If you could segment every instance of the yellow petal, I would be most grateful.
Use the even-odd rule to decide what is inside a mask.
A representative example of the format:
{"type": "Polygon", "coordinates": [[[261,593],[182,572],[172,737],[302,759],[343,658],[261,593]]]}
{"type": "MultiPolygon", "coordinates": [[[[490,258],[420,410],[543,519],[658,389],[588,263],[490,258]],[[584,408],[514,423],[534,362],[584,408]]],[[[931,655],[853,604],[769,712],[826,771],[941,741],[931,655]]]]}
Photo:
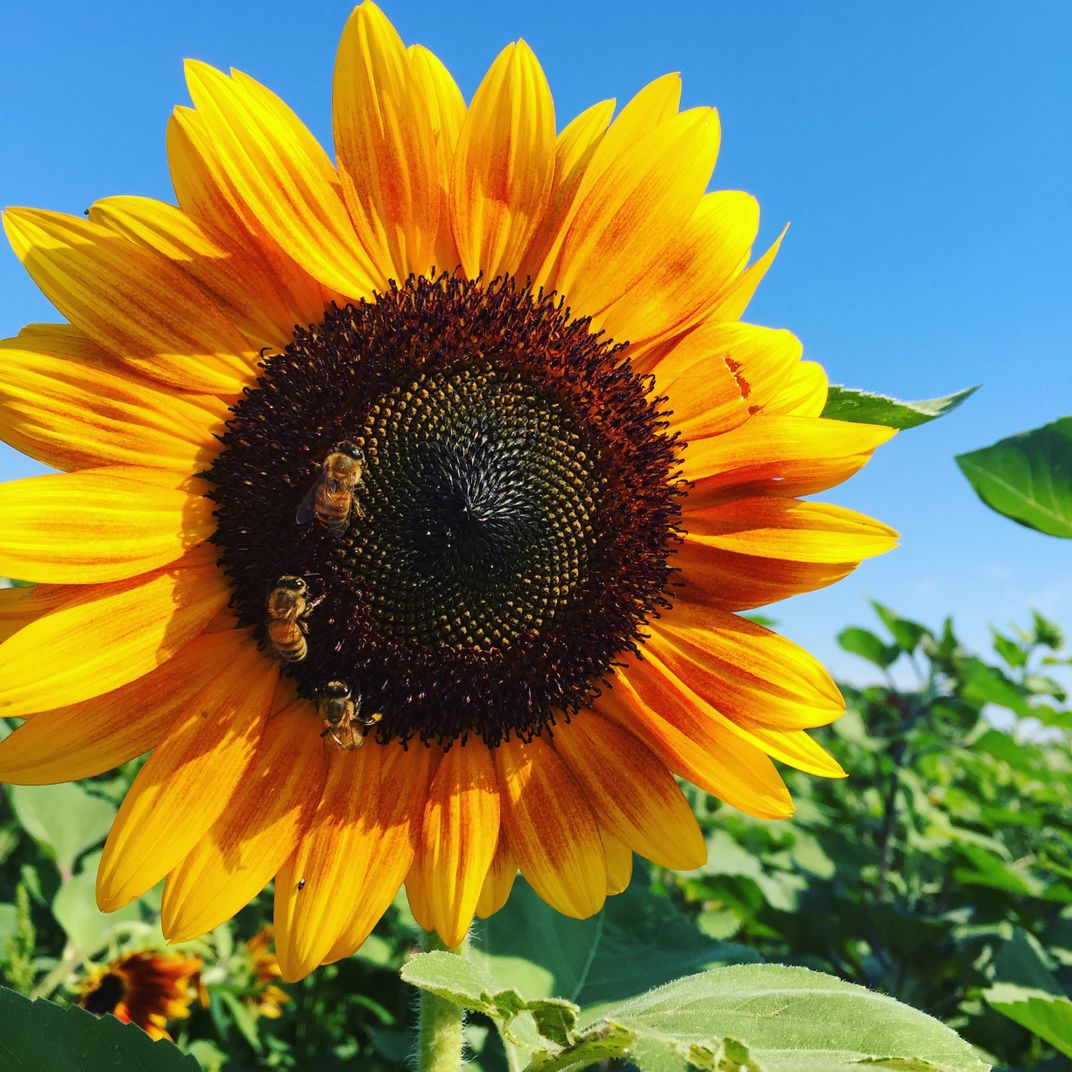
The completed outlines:
{"type": "Polygon", "coordinates": [[[547,207],[538,229],[517,271],[519,277],[531,276],[538,287],[547,281],[547,271],[557,259],[565,233],[567,222],[571,219],[575,200],[587,167],[606,132],[616,103],[611,99],[598,103],[580,114],[563,129],[556,140],[554,177],[547,207]]]}
{"type": "Polygon", "coordinates": [[[435,929],[434,919],[429,901],[429,897],[424,878],[424,873],[416,859],[407,876],[405,882],[406,897],[412,914],[419,927],[423,930],[430,931],[435,929]]]}
{"type": "Polygon", "coordinates": [[[644,279],[691,218],[708,182],[717,156],[719,132],[716,112],[708,109],[697,109],[672,118],[631,143],[601,168],[597,164],[617,125],[611,127],[586,173],[577,200],[577,211],[563,243],[558,265],[549,282],[564,295],[575,316],[596,316],[644,279]]]}
{"type": "Polygon", "coordinates": [[[355,9],[343,31],[337,56],[333,92],[335,141],[343,196],[359,237],[377,265],[390,277],[402,282],[413,272],[424,273],[433,263],[441,207],[438,150],[428,101],[399,36],[377,5],[368,0],[355,9]]]}
{"type": "Polygon", "coordinates": [[[762,818],[786,818],[794,811],[789,793],[769,758],[757,747],[742,740],[721,723],[709,717],[704,701],[646,651],[643,662],[630,659],[626,670],[615,677],[614,687],[603,694],[597,702],[596,709],[619,722],[642,740],[662,759],[669,769],[744,812],[762,818]]]}
{"type": "Polygon", "coordinates": [[[763,406],[789,380],[799,363],[801,343],[790,332],[734,322],[705,322],[695,327],[662,355],[654,366],[658,391],[667,395],[673,415],[673,426],[685,439],[702,438],[720,434],[740,425],[763,406]]]}
{"type": "Polygon", "coordinates": [[[774,242],[756,262],[744,271],[724,290],[720,292],[702,312],[703,317],[710,320],[725,321],[737,320],[741,317],[773,262],[788,229],[788,223],[774,242]]]}
{"type": "Polygon", "coordinates": [[[445,944],[452,947],[460,944],[469,928],[498,840],[500,813],[499,795],[494,766],[488,749],[478,738],[463,746],[456,744],[444,755],[432,779],[415,868],[421,872],[428,917],[445,944]]]}
{"type": "Polygon", "coordinates": [[[219,446],[212,433],[222,432],[228,407],[215,396],[180,393],[130,371],[68,324],[39,325],[25,327],[16,338],[0,341],[0,436],[19,450],[57,469],[72,470],[113,464],[144,465],[188,474],[208,467],[219,446]]]}
{"type": "Polygon", "coordinates": [[[662,337],[685,329],[697,320],[717,295],[728,287],[748,256],[759,227],[759,207],[754,197],[744,192],[726,190],[705,194],[676,240],[657,258],[644,278],[618,299],[600,318],[601,325],[612,338],[636,341],[662,337]]]}
{"type": "Polygon", "coordinates": [[[432,52],[420,45],[412,45],[407,51],[410,58],[412,74],[418,85],[418,92],[428,107],[436,142],[438,196],[440,205],[434,262],[440,270],[451,270],[459,264],[460,260],[454,240],[450,217],[450,189],[452,165],[456,143],[466,114],[466,105],[456,82],[439,59],[432,52]]]}
{"type": "Polygon", "coordinates": [[[527,744],[515,740],[502,743],[494,751],[502,796],[503,818],[511,850],[526,878],[535,891],[556,910],[574,918],[587,918],[600,910],[606,895],[606,865],[597,825],[587,800],[554,749],[545,741],[537,737],[527,744]]]}
{"type": "Polygon", "coordinates": [[[181,942],[203,934],[232,917],[264,888],[289,857],[306,830],[319,801],[327,771],[317,715],[309,701],[300,701],[269,719],[251,766],[214,824],[171,873],[165,885],[161,909],[162,928],[169,941],[181,942]]]}
{"type": "Polygon", "coordinates": [[[115,911],[152,887],[194,848],[216,821],[245,775],[263,731],[278,671],[247,637],[226,667],[186,705],[137,776],[121,806],[105,845],[97,880],[97,902],[102,911],[115,911]]]}
{"type": "Polygon", "coordinates": [[[828,586],[845,577],[857,567],[855,562],[830,564],[792,561],[786,559],[739,555],[707,546],[686,536],[683,542],[676,547],[673,563],[678,570],[681,583],[674,591],[675,607],[690,604],[700,612],[709,607],[731,611],[752,609],[802,593],[828,586]]]}
{"type": "Polygon", "coordinates": [[[476,906],[476,914],[481,918],[488,918],[504,906],[508,899],[517,875],[517,864],[509,848],[504,830],[500,829],[499,841],[476,906]]]}
{"type": "MultiPolygon", "coordinates": [[[[206,485],[194,478],[183,479],[166,471],[120,466],[28,478],[0,485],[0,514],[5,518],[0,534],[0,574],[46,583],[92,583],[123,580],[168,565],[214,533],[213,504],[201,494],[206,485]]],[[[192,552],[189,560],[211,564],[219,553],[207,545],[203,552],[192,552]]]]}
{"type": "Polygon", "coordinates": [[[362,298],[384,288],[387,279],[383,270],[372,262],[356,237],[339,190],[337,176],[326,154],[295,114],[278,97],[261,84],[236,70],[230,78],[206,64],[188,60],[186,69],[189,91],[208,138],[214,143],[231,195],[288,255],[321,283],[350,298],[362,298]]]}
{"type": "Polygon", "coordinates": [[[690,511],[727,497],[749,492],[799,496],[830,488],[854,474],[868,461],[873,450],[896,434],[894,429],[819,418],[758,415],[726,434],[690,440],[681,469],[686,479],[696,482],[688,495],[684,510],[690,511]]]}
{"type": "Polygon", "coordinates": [[[637,738],[612,721],[590,711],[581,713],[567,725],[556,727],[553,743],[593,810],[600,825],[631,849],[662,866],[685,871],[702,865],[707,857],[705,842],[692,811],[668,769],[637,738]]]}
{"type": "Polygon", "coordinates": [[[213,140],[202,116],[191,108],[177,107],[169,120],[166,133],[169,167],[179,206],[189,216],[212,223],[236,245],[259,257],[263,270],[270,274],[295,323],[304,325],[321,320],[326,305],[323,287],[282,248],[252,211],[228,177],[228,147],[213,140]]]}
{"type": "Polygon", "coordinates": [[[660,618],[647,644],[665,666],[700,695],[711,698],[723,713],[734,719],[748,719],[780,729],[798,729],[825,725],[844,713],[844,699],[829,673],[813,656],[787,639],[747,619],[717,610],[675,606],[674,611],[660,618]]]}
{"type": "Polygon", "coordinates": [[[263,260],[255,249],[244,248],[218,230],[171,205],[145,197],[117,196],[98,201],[90,208],[89,219],[102,224],[136,244],[160,254],[200,286],[257,350],[266,347],[281,349],[291,341],[300,313],[296,316],[263,260]]]}
{"type": "Polygon", "coordinates": [[[607,866],[607,895],[612,896],[623,892],[628,886],[631,880],[633,867],[633,853],[629,846],[603,828],[600,832],[607,866]]]}
{"type": "Polygon", "coordinates": [[[193,281],[168,260],[129,241],[108,228],[85,219],[37,209],[8,208],[2,217],[10,243],[36,283],[62,314],[89,337],[115,355],[115,361],[156,380],[193,391],[234,395],[252,380],[257,355],[225,315],[193,281]]]}
{"type": "Polygon", "coordinates": [[[349,753],[330,747],[328,775],[319,807],[296,851],[277,876],[275,900],[275,934],[282,977],[290,982],[302,977],[325,960],[349,955],[365,938],[395,896],[414,859],[417,828],[426,801],[429,751],[420,744],[405,751],[398,745],[381,746],[370,742],[349,753]]]}
{"type": "Polygon", "coordinates": [[[745,556],[827,564],[855,563],[889,550],[897,544],[897,533],[886,525],[857,512],[833,505],[772,496],[755,496],[737,499],[689,511],[687,521],[688,539],[696,544],[736,555],[744,573],[748,570],[745,556]]]}
{"type": "Polygon", "coordinates": [[[59,607],[78,594],[78,589],[72,586],[50,585],[32,585],[7,588],[0,588],[0,644],[27,625],[43,615],[59,607]]]}
{"type": "Polygon", "coordinates": [[[124,581],[78,589],[60,606],[24,626],[0,646],[0,717],[16,717],[64,706],[104,694],[146,674],[183,649],[227,603],[231,592],[215,566],[184,568],[179,564],[168,569],[124,581]]]}
{"type": "Polygon", "coordinates": [[[235,655],[237,632],[197,637],[171,659],[153,671],[112,692],[56,710],[36,713],[12,734],[0,742],[0,781],[30,785],[49,784],[95,776],[150,750],[159,743],[178,714],[209,681],[226,668],[235,655]]]}
{"type": "Polygon", "coordinates": [[[778,414],[817,417],[822,413],[827,401],[829,385],[827,374],[821,365],[812,361],[802,361],[795,368],[791,376],[764,407],[764,413],[771,415],[778,414]]]}
{"type": "Polygon", "coordinates": [[[535,234],[546,206],[554,173],[555,153],[555,125],[553,101],[543,71],[528,45],[521,41],[506,47],[492,65],[475,94],[460,133],[454,159],[451,192],[453,232],[465,274],[474,278],[482,271],[488,281],[503,272],[513,272],[535,234]]]}

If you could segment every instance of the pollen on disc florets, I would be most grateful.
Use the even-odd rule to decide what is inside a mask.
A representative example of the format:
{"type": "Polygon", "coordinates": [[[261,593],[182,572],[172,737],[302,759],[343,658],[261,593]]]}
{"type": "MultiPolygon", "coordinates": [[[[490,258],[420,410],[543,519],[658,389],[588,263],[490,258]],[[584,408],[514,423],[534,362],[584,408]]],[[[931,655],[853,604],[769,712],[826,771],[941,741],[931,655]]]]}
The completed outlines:
{"type": "Polygon", "coordinates": [[[281,575],[302,576],[319,602],[307,617],[308,655],[286,668],[311,700],[328,681],[347,681],[368,709],[384,713],[376,736],[448,744],[475,732],[490,746],[511,735],[524,739],[591,704],[616,657],[639,646],[645,622],[664,602],[679,514],[677,449],[648,379],[633,373],[623,349],[591,332],[588,319],[573,319],[563,301],[503,277],[489,284],[445,274],[435,279],[412,277],[370,301],[335,309],[263,365],[263,374],[234,406],[220,454],[210,471],[219,545],[239,619],[265,641],[265,597],[281,575]],[[334,447],[345,440],[360,446],[365,462],[350,522],[340,537],[318,524],[296,524],[295,513],[334,447]]]}

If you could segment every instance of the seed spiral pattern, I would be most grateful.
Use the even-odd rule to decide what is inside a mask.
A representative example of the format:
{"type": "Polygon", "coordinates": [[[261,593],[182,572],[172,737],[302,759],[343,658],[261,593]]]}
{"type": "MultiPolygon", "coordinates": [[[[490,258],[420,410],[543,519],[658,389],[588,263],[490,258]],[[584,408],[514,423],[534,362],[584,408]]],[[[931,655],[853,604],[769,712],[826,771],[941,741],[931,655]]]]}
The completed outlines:
{"type": "Polygon", "coordinates": [[[679,513],[676,444],[648,380],[633,373],[620,347],[602,339],[558,300],[503,277],[489,284],[445,274],[434,280],[413,277],[374,300],[330,311],[322,323],[298,331],[285,352],[265,359],[262,377],[234,406],[220,455],[210,471],[222,565],[232,583],[234,610],[264,640],[264,603],[267,590],[284,574],[301,575],[321,601],[308,618],[308,656],[286,668],[311,700],[329,679],[347,681],[382,718],[375,735],[448,744],[476,733],[492,746],[511,734],[525,740],[591,704],[616,657],[640,647],[645,621],[665,605],[679,513]],[[359,510],[340,539],[318,524],[296,525],[295,511],[329,451],[346,439],[364,450],[363,481],[355,492],[359,510]]]}

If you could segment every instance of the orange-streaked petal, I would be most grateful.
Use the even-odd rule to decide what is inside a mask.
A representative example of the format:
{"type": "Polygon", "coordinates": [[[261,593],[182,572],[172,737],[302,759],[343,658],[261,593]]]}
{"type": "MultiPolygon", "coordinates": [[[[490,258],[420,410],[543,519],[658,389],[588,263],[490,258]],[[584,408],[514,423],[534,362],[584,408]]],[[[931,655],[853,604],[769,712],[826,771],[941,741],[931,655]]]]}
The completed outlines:
{"type": "Polygon", "coordinates": [[[383,793],[381,797],[378,827],[367,847],[367,855],[360,858],[367,861],[368,872],[361,888],[361,894],[345,927],[325,958],[329,962],[351,955],[365,940],[389,906],[414,861],[429,784],[436,756],[433,749],[416,745],[407,750],[398,745],[386,745],[382,769],[383,793]]]}
{"type": "Polygon", "coordinates": [[[678,570],[681,583],[674,591],[674,605],[694,604],[701,612],[708,607],[733,611],[754,609],[802,593],[816,590],[841,580],[856,568],[856,562],[832,564],[798,562],[777,558],[747,557],[719,551],[687,537],[676,547],[673,563],[678,570]]]}
{"type": "Polygon", "coordinates": [[[266,347],[281,349],[291,341],[297,321],[271,272],[258,251],[243,247],[206,222],[197,220],[179,208],[150,198],[133,196],[114,196],[96,202],[90,207],[89,218],[110,228],[132,242],[160,254],[197,283],[257,350],[266,347]]]}
{"type": "Polygon", "coordinates": [[[59,607],[78,594],[78,589],[72,586],[50,585],[30,585],[0,588],[0,644],[27,625],[43,615],[59,607]]]}
{"type": "Polygon", "coordinates": [[[681,468],[685,478],[695,482],[684,505],[686,513],[732,495],[769,493],[778,495],[799,496],[827,489],[849,478],[868,461],[873,451],[895,434],[895,429],[819,418],[788,416],[767,416],[760,414],[727,434],[690,440],[681,468]]]}
{"type": "Polygon", "coordinates": [[[413,862],[420,817],[426,800],[430,750],[418,745],[407,752],[397,745],[383,746],[371,743],[347,753],[330,746],[328,774],[320,804],[303,839],[276,878],[275,934],[282,977],[290,982],[302,977],[322,962],[348,955],[363,941],[394,897],[413,862]]]}
{"type": "Polygon", "coordinates": [[[769,758],[759,748],[744,741],[708,715],[705,703],[660,663],[646,655],[644,661],[630,660],[627,669],[617,675],[613,688],[602,694],[595,708],[613,718],[647,743],[671,770],[742,811],[763,818],[786,818],[795,810],[788,791],[769,758]]]}
{"type": "Polygon", "coordinates": [[[528,744],[514,740],[501,743],[494,751],[502,796],[503,818],[511,850],[530,885],[550,905],[567,916],[584,919],[599,911],[606,896],[606,866],[598,827],[587,799],[561,759],[548,742],[536,737],[528,744]]]}
{"type": "MultiPolygon", "coordinates": [[[[163,567],[204,542],[214,531],[213,504],[201,494],[204,484],[193,477],[183,479],[172,472],[128,466],[116,466],[63,474],[51,474],[0,484],[0,513],[5,521],[0,533],[0,574],[46,583],[94,583],[123,580],[163,567]]],[[[214,562],[218,552],[206,546],[205,553],[192,552],[187,561],[214,562]]]]}
{"type": "Polygon", "coordinates": [[[647,645],[667,668],[702,696],[710,698],[727,717],[749,719],[780,729],[801,729],[824,725],[838,718],[844,711],[844,699],[829,673],[813,656],[789,640],[745,618],[708,608],[701,609],[683,605],[658,620],[647,645]]]}
{"type": "Polygon", "coordinates": [[[509,848],[504,831],[500,829],[499,840],[476,907],[476,915],[482,918],[488,918],[503,907],[507,902],[518,872],[517,864],[509,848]]]}
{"type": "Polygon", "coordinates": [[[284,102],[260,83],[236,70],[230,77],[199,61],[187,61],[186,70],[189,92],[208,138],[214,143],[231,196],[244,207],[244,217],[252,217],[293,260],[324,285],[349,298],[362,298],[385,288],[386,273],[374,264],[357,239],[338,188],[338,177],[322,147],[284,102]]]}
{"type": "Polygon", "coordinates": [[[155,670],[112,692],[60,709],[36,713],[0,744],[0,781],[29,785],[49,784],[95,776],[152,749],[162,740],[171,724],[196,693],[231,663],[241,642],[242,634],[235,632],[196,637],[173,658],[155,670]]]}
{"type": "Polygon", "coordinates": [[[253,762],[216,822],[170,874],[165,885],[161,909],[162,928],[169,941],[180,942],[203,934],[232,917],[264,888],[295,849],[308,826],[319,801],[326,776],[324,750],[319,735],[321,722],[311,704],[301,700],[268,720],[253,762]]]}
{"type": "Polygon", "coordinates": [[[451,947],[459,945],[469,928],[498,840],[500,813],[499,793],[494,766],[489,750],[478,738],[463,746],[456,744],[444,755],[432,779],[415,868],[422,872],[421,886],[432,929],[437,930],[444,943],[451,947]]]}
{"type": "Polygon", "coordinates": [[[221,231],[238,247],[259,255],[262,268],[270,274],[294,322],[305,325],[321,320],[326,305],[323,287],[280,246],[250,209],[228,177],[227,147],[213,140],[202,116],[191,108],[177,107],[169,120],[166,133],[169,167],[179,206],[190,216],[221,231]]]}
{"type": "Polygon", "coordinates": [[[544,266],[553,265],[565,236],[565,224],[570,218],[575,199],[586,169],[607,130],[616,101],[609,99],[592,106],[569,123],[557,137],[555,155],[555,172],[547,209],[537,232],[516,273],[519,277],[532,276],[537,287],[545,282],[544,266]]]}
{"type": "Polygon", "coordinates": [[[472,278],[483,272],[487,281],[504,272],[512,272],[520,261],[539,226],[551,188],[555,162],[555,124],[553,100],[542,69],[527,43],[520,41],[506,47],[492,65],[475,94],[460,133],[454,157],[451,191],[452,227],[464,272],[472,278]]]}
{"type": "Polygon", "coordinates": [[[389,21],[371,0],[356,7],[342,33],[336,61],[333,89],[333,108],[335,141],[343,196],[361,242],[383,273],[401,282],[412,272],[423,273],[432,265],[441,209],[439,164],[435,132],[428,104],[403,43],[389,21]]]}
{"type": "Polygon", "coordinates": [[[749,558],[768,558],[799,562],[828,564],[855,563],[890,550],[897,544],[898,533],[888,526],[857,512],[833,505],[768,495],[734,499],[688,512],[688,539],[695,544],[737,556],[742,572],[747,572],[749,558]]]}
{"type": "Polygon", "coordinates": [[[278,671],[247,637],[228,665],[186,705],[135,779],[120,808],[105,845],[97,880],[97,902],[102,911],[116,910],[151,888],[187,855],[215,823],[248,770],[264,728],[278,671]]]}
{"type": "Polygon", "coordinates": [[[707,860],[706,846],[694,815],[672,775],[641,741],[611,720],[590,711],[579,714],[570,724],[556,727],[553,743],[593,810],[600,825],[633,850],[660,865],[686,871],[700,866],[707,860]]]}
{"type": "Polygon", "coordinates": [[[628,886],[631,880],[633,868],[633,850],[603,827],[600,832],[607,866],[607,895],[612,896],[623,892],[628,886]]]}
{"type": "Polygon", "coordinates": [[[777,414],[816,417],[821,415],[826,405],[829,391],[829,382],[825,370],[819,363],[812,361],[801,361],[794,369],[790,377],[764,406],[763,412],[769,415],[777,414]]]}
{"type": "Polygon", "coordinates": [[[0,645],[0,717],[18,717],[79,702],[116,689],[155,669],[184,648],[227,603],[231,593],[216,566],[183,568],[180,563],[172,568],[124,581],[78,589],[63,604],[26,625],[0,645]]]}
{"type": "Polygon", "coordinates": [[[710,178],[718,151],[719,129],[716,112],[709,109],[698,109],[678,115],[638,138],[601,168],[596,165],[617,124],[612,125],[586,172],[577,199],[576,213],[563,242],[558,264],[549,282],[565,296],[575,316],[591,315],[599,322],[599,315],[646,276],[691,218],[710,178]]]}
{"type": "Polygon", "coordinates": [[[408,904],[416,922],[422,930],[431,931],[435,929],[434,920],[428,897],[423,870],[416,859],[405,879],[405,889],[408,904]]]}
{"type": "Polygon", "coordinates": [[[451,173],[455,147],[466,113],[465,101],[455,81],[438,57],[421,45],[412,45],[407,50],[410,58],[412,74],[418,86],[418,92],[426,103],[435,135],[438,176],[439,220],[435,249],[435,265],[441,270],[450,270],[460,262],[451,227],[450,198],[451,173]]]}
{"type": "Polygon", "coordinates": [[[219,446],[212,433],[222,431],[228,407],[215,396],[178,393],[125,368],[69,324],[36,324],[25,327],[17,337],[0,341],[0,436],[17,449],[54,468],[69,470],[116,464],[140,465],[188,473],[206,469],[219,446]]]}
{"type": "Polygon", "coordinates": [[[703,309],[701,315],[706,319],[714,321],[730,321],[740,319],[777,255],[788,228],[788,223],[774,242],[758,260],[744,271],[725,289],[716,296],[707,308],[703,309]]]}
{"type": "Polygon", "coordinates": [[[653,263],[648,273],[614,303],[600,318],[601,325],[612,338],[635,341],[661,337],[684,330],[699,318],[711,304],[713,297],[728,287],[747,259],[759,228],[759,206],[754,197],[741,191],[721,190],[705,194],[678,237],[653,263]]]}
{"type": "Polygon", "coordinates": [[[62,314],[88,336],[115,356],[115,361],[148,377],[186,390],[220,394],[235,394],[252,379],[257,355],[213,301],[192,280],[167,259],[133,243],[111,229],[82,218],[39,209],[11,208],[4,211],[3,222],[13,248],[36,283],[62,314]]]}
{"type": "Polygon", "coordinates": [[[654,368],[658,390],[667,395],[673,415],[673,426],[685,439],[700,438],[721,434],[738,426],[759,410],[792,375],[801,355],[801,344],[791,332],[735,322],[701,324],[685,335],[660,357],[654,368]]]}

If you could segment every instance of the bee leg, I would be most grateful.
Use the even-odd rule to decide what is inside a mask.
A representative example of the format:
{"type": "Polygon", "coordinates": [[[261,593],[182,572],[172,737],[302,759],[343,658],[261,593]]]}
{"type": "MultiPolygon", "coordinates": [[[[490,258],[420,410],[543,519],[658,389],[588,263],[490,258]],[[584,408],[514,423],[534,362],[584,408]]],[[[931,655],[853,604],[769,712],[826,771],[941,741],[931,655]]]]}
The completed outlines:
{"type": "Polygon", "coordinates": [[[311,612],[326,598],[323,594],[312,600],[307,602],[306,607],[301,617],[303,619],[309,616],[311,612]]]}

